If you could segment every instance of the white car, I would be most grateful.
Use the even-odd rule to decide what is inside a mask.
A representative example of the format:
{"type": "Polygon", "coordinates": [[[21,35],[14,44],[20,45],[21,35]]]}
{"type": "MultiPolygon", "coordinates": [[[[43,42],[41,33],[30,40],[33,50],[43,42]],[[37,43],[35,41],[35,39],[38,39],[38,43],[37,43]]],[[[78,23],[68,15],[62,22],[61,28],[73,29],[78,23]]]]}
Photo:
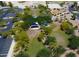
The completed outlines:
{"type": "Polygon", "coordinates": [[[38,23],[37,22],[33,24],[29,27],[32,29],[40,29],[40,27],[38,23]]]}

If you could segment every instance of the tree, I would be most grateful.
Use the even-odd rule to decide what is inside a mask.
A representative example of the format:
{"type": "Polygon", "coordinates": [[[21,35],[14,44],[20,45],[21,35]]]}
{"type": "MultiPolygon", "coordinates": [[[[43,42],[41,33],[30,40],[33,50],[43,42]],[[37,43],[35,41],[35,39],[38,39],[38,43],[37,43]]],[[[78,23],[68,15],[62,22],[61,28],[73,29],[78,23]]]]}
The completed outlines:
{"type": "Polygon", "coordinates": [[[62,46],[58,46],[57,48],[53,48],[52,51],[52,56],[57,57],[58,57],[66,51],[62,46]]]}
{"type": "Polygon", "coordinates": [[[73,34],[74,30],[72,24],[71,23],[67,21],[63,21],[61,25],[61,30],[65,31],[66,34],[73,34]]]}
{"type": "Polygon", "coordinates": [[[38,23],[44,25],[44,23],[50,23],[52,21],[51,18],[52,15],[50,11],[47,6],[46,6],[39,4],[37,8],[38,12],[37,10],[38,14],[36,20],[38,23]],[[38,20],[37,21],[37,19],[38,19],[38,20]]]}
{"type": "Polygon", "coordinates": [[[0,1],[0,5],[3,6],[7,5],[2,1],[0,1]]]}
{"type": "Polygon", "coordinates": [[[13,6],[14,5],[10,2],[8,2],[10,7],[12,8],[13,6]]]}
{"type": "Polygon", "coordinates": [[[49,46],[50,49],[57,47],[56,37],[55,39],[55,37],[47,36],[46,40],[44,44],[49,46]]]}
{"type": "Polygon", "coordinates": [[[78,37],[74,35],[73,35],[67,40],[69,40],[69,44],[68,47],[72,49],[77,49],[79,46],[79,37],[78,37]]]}
{"type": "Polygon", "coordinates": [[[62,30],[64,30],[64,31],[70,28],[70,24],[66,21],[63,21],[61,25],[62,30]]]}
{"type": "Polygon", "coordinates": [[[76,57],[76,55],[72,52],[71,52],[67,54],[66,57],[76,57]]]}
{"type": "Polygon", "coordinates": [[[42,29],[44,30],[45,34],[46,35],[50,34],[52,32],[52,28],[51,27],[47,27],[43,26],[42,29]]]}
{"type": "Polygon", "coordinates": [[[27,5],[24,10],[24,14],[25,16],[32,15],[32,12],[31,7],[30,9],[27,5]]]}
{"type": "Polygon", "coordinates": [[[31,26],[35,21],[36,23],[35,18],[34,19],[32,15],[23,15],[22,21],[23,19],[24,23],[24,25],[23,23],[24,27],[29,28],[29,26],[31,26]]]}
{"type": "MultiPolygon", "coordinates": [[[[29,45],[29,39],[26,33],[24,33],[26,32],[22,30],[22,31],[16,33],[15,35],[15,39],[17,42],[16,47],[15,45],[15,56],[27,56],[27,53],[26,53],[29,46],[28,43],[29,45]],[[18,55],[16,52],[19,52],[18,55]]],[[[16,32],[16,31],[15,30],[15,32],[16,32]]]]}
{"type": "Polygon", "coordinates": [[[75,20],[76,18],[75,14],[73,14],[71,20],[75,20]]]}
{"type": "Polygon", "coordinates": [[[39,16],[51,16],[50,10],[47,8],[49,7],[39,4],[37,8],[39,13],[39,16]]]}
{"type": "Polygon", "coordinates": [[[12,29],[12,33],[14,33],[14,35],[16,42],[17,42],[14,50],[15,54],[15,56],[27,56],[27,53],[26,53],[29,46],[28,43],[29,45],[29,39],[25,31],[21,26],[22,23],[21,22],[17,22],[14,24],[14,28],[12,29]],[[18,55],[17,53],[18,51],[18,55]]]}
{"type": "Polygon", "coordinates": [[[48,48],[44,48],[42,49],[37,53],[37,57],[50,57],[51,56],[51,52],[48,48]]]}
{"type": "Polygon", "coordinates": [[[56,41],[55,37],[47,36],[45,44],[48,45],[52,42],[56,42],[56,41]]]}
{"type": "Polygon", "coordinates": [[[46,7],[40,4],[41,5],[38,5],[39,12],[39,16],[41,16],[42,14],[42,16],[46,14],[44,13],[46,9],[46,7]]]}
{"type": "Polygon", "coordinates": [[[60,4],[62,7],[65,3],[66,2],[61,2],[60,4]]]}

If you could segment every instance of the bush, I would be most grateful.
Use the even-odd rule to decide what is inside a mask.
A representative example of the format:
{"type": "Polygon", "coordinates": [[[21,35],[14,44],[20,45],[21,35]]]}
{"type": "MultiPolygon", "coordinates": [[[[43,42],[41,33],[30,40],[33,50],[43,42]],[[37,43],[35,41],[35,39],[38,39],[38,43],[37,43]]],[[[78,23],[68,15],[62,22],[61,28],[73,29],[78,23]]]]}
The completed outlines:
{"type": "Polygon", "coordinates": [[[43,26],[42,28],[47,36],[49,34],[52,32],[52,28],[50,27],[45,27],[43,26]]]}
{"type": "Polygon", "coordinates": [[[47,36],[45,43],[45,45],[49,45],[51,42],[55,43],[56,41],[55,37],[47,36]]]}
{"type": "Polygon", "coordinates": [[[53,53],[52,51],[54,57],[58,57],[66,51],[62,46],[58,46],[57,48],[53,49],[53,53]]]}
{"type": "Polygon", "coordinates": [[[79,46],[79,37],[78,37],[74,35],[73,35],[68,39],[69,41],[69,45],[67,46],[71,49],[77,49],[79,46]]]}
{"type": "Polygon", "coordinates": [[[79,54],[79,50],[78,48],[77,54],[79,54]]]}
{"type": "Polygon", "coordinates": [[[29,57],[29,56],[26,52],[20,51],[17,55],[13,55],[16,57],[29,57]]]}
{"type": "Polygon", "coordinates": [[[66,57],[75,57],[77,56],[73,53],[71,52],[67,54],[66,57]]]}
{"type": "Polygon", "coordinates": [[[38,52],[37,57],[50,57],[51,55],[51,50],[48,49],[48,48],[44,48],[42,49],[38,52]]]}

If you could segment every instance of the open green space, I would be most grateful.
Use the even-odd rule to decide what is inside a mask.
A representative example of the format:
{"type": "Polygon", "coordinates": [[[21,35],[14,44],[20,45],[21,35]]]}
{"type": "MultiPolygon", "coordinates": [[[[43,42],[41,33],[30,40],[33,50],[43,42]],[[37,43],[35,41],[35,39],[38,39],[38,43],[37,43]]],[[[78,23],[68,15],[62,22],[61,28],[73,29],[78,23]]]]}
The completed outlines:
{"type": "Polygon", "coordinates": [[[37,55],[40,50],[44,48],[43,44],[36,39],[32,39],[34,40],[30,41],[30,45],[27,52],[29,55],[33,57],[37,55]]]}
{"type": "Polygon", "coordinates": [[[62,46],[65,47],[68,45],[68,38],[69,36],[59,29],[56,31],[52,32],[52,34],[51,35],[55,37],[56,37],[57,43],[57,44],[62,46]]]}

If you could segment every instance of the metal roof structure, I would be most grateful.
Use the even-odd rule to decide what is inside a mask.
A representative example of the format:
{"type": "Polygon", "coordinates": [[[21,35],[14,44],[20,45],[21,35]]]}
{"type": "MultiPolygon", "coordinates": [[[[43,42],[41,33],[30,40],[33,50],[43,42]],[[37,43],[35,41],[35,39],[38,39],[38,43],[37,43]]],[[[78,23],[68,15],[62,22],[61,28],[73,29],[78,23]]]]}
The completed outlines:
{"type": "Polygon", "coordinates": [[[12,38],[8,37],[10,38],[5,38],[1,37],[0,40],[0,57],[6,57],[8,53],[12,42],[12,38]]]}
{"type": "Polygon", "coordinates": [[[48,8],[52,9],[55,8],[60,8],[58,9],[62,8],[59,4],[55,3],[51,4],[48,4],[48,8]]]}

